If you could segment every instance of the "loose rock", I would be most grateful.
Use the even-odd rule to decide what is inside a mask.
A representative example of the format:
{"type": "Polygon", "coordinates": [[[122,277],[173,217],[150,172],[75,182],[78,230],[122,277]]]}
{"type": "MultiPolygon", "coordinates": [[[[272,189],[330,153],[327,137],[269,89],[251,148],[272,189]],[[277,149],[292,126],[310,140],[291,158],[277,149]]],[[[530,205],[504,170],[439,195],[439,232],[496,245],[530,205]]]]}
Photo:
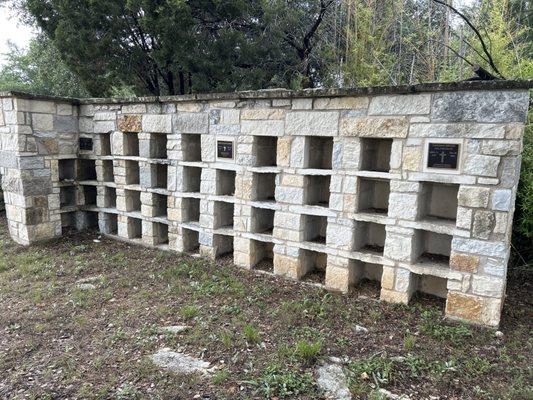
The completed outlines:
{"type": "Polygon", "coordinates": [[[320,366],[317,370],[317,384],[325,393],[328,399],[341,400],[348,400],[353,398],[348,388],[346,377],[342,369],[339,365],[331,364],[320,366]]]}
{"type": "Polygon", "coordinates": [[[151,356],[152,361],[159,367],[178,373],[187,374],[200,373],[206,375],[210,373],[210,363],[187,355],[179,352],[175,352],[168,348],[161,349],[155,354],[151,356]]]}

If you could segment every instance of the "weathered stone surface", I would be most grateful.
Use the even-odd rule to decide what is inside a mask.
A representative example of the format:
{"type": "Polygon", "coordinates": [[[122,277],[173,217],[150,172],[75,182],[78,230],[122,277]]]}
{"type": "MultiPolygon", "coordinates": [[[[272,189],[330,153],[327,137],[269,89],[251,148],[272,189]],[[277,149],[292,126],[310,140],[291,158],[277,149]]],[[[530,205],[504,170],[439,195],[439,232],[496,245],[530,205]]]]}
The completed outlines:
{"type": "Polygon", "coordinates": [[[521,142],[512,140],[485,140],[482,144],[482,153],[488,155],[499,156],[516,155],[520,153],[521,147],[521,142]]]}
{"type": "Polygon", "coordinates": [[[487,211],[476,211],[474,215],[474,220],[472,229],[473,237],[483,239],[488,239],[493,231],[495,226],[495,217],[493,212],[487,211]]]}
{"type": "Polygon", "coordinates": [[[418,201],[418,194],[398,193],[392,192],[389,196],[389,217],[396,218],[413,221],[417,219],[418,213],[418,209],[417,205],[418,201]]]}
{"type": "Polygon", "coordinates": [[[505,129],[504,125],[488,124],[462,123],[453,123],[439,124],[435,123],[427,124],[421,124],[415,123],[410,125],[409,134],[410,137],[418,137],[423,138],[430,137],[441,138],[439,137],[456,138],[477,138],[500,139],[505,137],[505,129]]]}
{"type": "Polygon", "coordinates": [[[365,110],[368,108],[369,101],[369,97],[337,97],[335,98],[318,98],[314,100],[314,109],[334,109],[365,110]]]}
{"type": "Polygon", "coordinates": [[[479,265],[479,257],[470,255],[463,254],[453,253],[450,258],[450,266],[451,268],[459,271],[476,273],[479,265]]]}
{"type": "Polygon", "coordinates": [[[334,111],[293,111],[287,113],[285,125],[286,134],[295,136],[299,135],[306,136],[336,136],[338,133],[338,127],[339,113],[334,111]]]}
{"type": "Polygon", "coordinates": [[[207,113],[197,113],[177,112],[179,113],[173,116],[174,131],[177,133],[208,133],[209,122],[207,113]]]}
{"type": "Polygon", "coordinates": [[[199,373],[206,375],[211,372],[211,366],[209,362],[194,358],[185,354],[179,352],[175,352],[168,348],[163,348],[153,355],[151,357],[152,361],[158,366],[176,373],[187,374],[199,373]]]}
{"type": "Polygon", "coordinates": [[[480,322],[481,320],[484,304],[483,299],[475,296],[452,292],[447,295],[446,314],[450,316],[471,321],[480,322]]]}
{"type": "Polygon", "coordinates": [[[471,207],[482,208],[487,207],[489,203],[490,189],[482,187],[477,187],[461,186],[458,193],[458,205],[467,207],[471,207]]]}
{"type": "Polygon", "coordinates": [[[142,130],[146,132],[165,133],[172,133],[172,116],[168,115],[152,115],[146,114],[142,116],[142,130]]]}
{"type": "Polygon", "coordinates": [[[399,115],[422,114],[429,114],[431,106],[431,94],[414,94],[412,95],[391,95],[379,96],[372,98],[369,110],[369,115],[399,115]]]}
{"type": "Polygon", "coordinates": [[[500,162],[500,158],[495,156],[474,155],[470,155],[466,160],[464,166],[464,173],[481,176],[488,176],[493,177],[497,176],[498,168],[500,162]]]}
{"type": "Polygon", "coordinates": [[[455,237],[452,241],[452,250],[456,250],[460,252],[468,253],[493,257],[498,257],[505,258],[508,251],[506,244],[495,242],[490,242],[472,239],[455,237]]]}
{"type": "Polygon", "coordinates": [[[479,275],[474,275],[472,278],[472,293],[479,295],[493,297],[501,297],[503,293],[504,288],[503,279],[496,277],[491,277],[479,275]]]}
{"type": "Polygon", "coordinates": [[[408,124],[407,119],[403,117],[387,118],[376,118],[342,118],[340,124],[340,134],[344,136],[374,137],[383,138],[403,138],[407,137],[408,131],[408,124]]]}
{"type": "Polygon", "coordinates": [[[244,109],[241,113],[241,120],[280,120],[284,119],[286,110],[281,109],[244,109]]]}
{"type": "Polygon", "coordinates": [[[347,384],[347,379],[341,366],[333,364],[319,366],[316,372],[317,374],[317,385],[326,395],[328,399],[341,400],[350,400],[352,397],[347,384]]]}
{"type": "Polygon", "coordinates": [[[32,125],[35,130],[49,131],[53,130],[54,126],[53,121],[53,115],[49,114],[32,114],[32,125]]]}
{"type": "Polygon", "coordinates": [[[499,190],[495,190],[492,196],[492,209],[499,211],[510,211],[512,204],[512,190],[501,189],[499,190]]]}
{"type": "Polygon", "coordinates": [[[241,132],[244,134],[256,135],[273,136],[282,136],[284,133],[284,121],[280,120],[243,120],[241,124],[241,132]]]}
{"type": "Polygon", "coordinates": [[[118,130],[125,132],[140,132],[142,129],[142,119],[141,115],[123,115],[118,118],[118,130]]]}
{"type": "Polygon", "coordinates": [[[528,107],[525,99],[526,93],[514,91],[503,92],[505,91],[492,92],[481,91],[477,92],[459,92],[437,93],[434,94],[431,117],[435,121],[445,121],[452,122],[456,121],[465,122],[471,121],[476,122],[521,122],[525,121],[528,107]]]}

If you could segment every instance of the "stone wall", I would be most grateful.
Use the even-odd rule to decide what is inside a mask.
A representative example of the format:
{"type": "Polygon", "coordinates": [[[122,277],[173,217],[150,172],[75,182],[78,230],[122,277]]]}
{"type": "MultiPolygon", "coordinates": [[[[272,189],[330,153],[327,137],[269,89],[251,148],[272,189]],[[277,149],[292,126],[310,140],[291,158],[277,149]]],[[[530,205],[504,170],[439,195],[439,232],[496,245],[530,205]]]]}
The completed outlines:
{"type": "Polygon", "coordinates": [[[530,82],[475,82],[445,85],[296,92],[282,90],[159,98],[77,100],[39,99],[23,94],[3,93],[0,126],[0,169],[11,236],[21,244],[59,236],[69,229],[97,228],[103,233],[131,242],[215,258],[230,254],[238,266],[264,270],[293,279],[315,281],[331,290],[347,292],[364,279],[379,281],[382,300],[407,304],[416,291],[446,298],[446,316],[497,327],[504,296],[511,228],[530,82]],[[455,168],[428,167],[430,144],[433,157],[440,157],[433,149],[459,149],[455,168]]]}

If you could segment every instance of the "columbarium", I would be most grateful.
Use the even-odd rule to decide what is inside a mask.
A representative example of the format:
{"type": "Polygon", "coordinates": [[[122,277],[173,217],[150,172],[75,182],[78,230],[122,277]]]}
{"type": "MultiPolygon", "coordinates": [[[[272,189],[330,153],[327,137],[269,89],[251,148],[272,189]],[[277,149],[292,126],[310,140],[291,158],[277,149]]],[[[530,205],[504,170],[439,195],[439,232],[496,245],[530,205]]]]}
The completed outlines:
{"type": "Polygon", "coordinates": [[[531,81],[474,81],[444,84],[307,91],[271,90],[232,93],[122,99],[65,99],[10,92],[0,94],[0,173],[10,236],[23,245],[59,237],[69,230],[97,229],[103,234],[133,243],[213,258],[231,254],[236,265],[251,269],[259,268],[295,280],[312,279],[332,291],[348,292],[362,279],[376,280],[381,286],[381,300],[407,304],[416,291],[446,298],[446,316],[488,326],[498,326],[504,299],[511,230],[531,81]]]}

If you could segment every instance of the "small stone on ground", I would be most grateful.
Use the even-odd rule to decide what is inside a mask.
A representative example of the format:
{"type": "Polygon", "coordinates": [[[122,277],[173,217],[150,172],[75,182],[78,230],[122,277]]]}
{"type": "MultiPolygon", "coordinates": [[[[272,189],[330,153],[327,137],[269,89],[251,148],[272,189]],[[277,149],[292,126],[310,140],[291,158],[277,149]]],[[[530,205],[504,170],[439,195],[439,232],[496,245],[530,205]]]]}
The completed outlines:
{"type": "Polygon", "coordinates": [[[325,393],[328,399],[337,400],[348,400],[353,399],[348,388],[346,377],[341,366],[333,364],[320,366],[317,370],[317,384],[325,393]]]}
{"type": "Polygon", "coordinates": [[[77,285],[78,289],[83,290],[94,290],[96,289],[96,285],[89,283],[78,283],[77,285]]]}
{"type": "Polygon", "coordinates": [[[160,332],[163,333],[170,334],[174,334],[181,333],[189,329],[189,327],[184,325],[177,325],[175,326],[168,326],[160,328],[160,332]]]}
{"type": "Polygon", "coordinates": [[[159,367],[178,373],[187,374],[199,373],[206,374],[210,373],[210,363],[187,355],[179,352],[175,352],[168,348],[161,349],[155,354],[151,356],[152,361],[159,367]]]}
{"type": "Polygon", "coordinates": [[[408,396],[404,395],[398,395],[394,394],[389,391],[385,389],[381,388],[380,390],[379,388],[379,393],[380,393],[387,398],[393,400],[410,400],[410,398],[408,396]]]}

